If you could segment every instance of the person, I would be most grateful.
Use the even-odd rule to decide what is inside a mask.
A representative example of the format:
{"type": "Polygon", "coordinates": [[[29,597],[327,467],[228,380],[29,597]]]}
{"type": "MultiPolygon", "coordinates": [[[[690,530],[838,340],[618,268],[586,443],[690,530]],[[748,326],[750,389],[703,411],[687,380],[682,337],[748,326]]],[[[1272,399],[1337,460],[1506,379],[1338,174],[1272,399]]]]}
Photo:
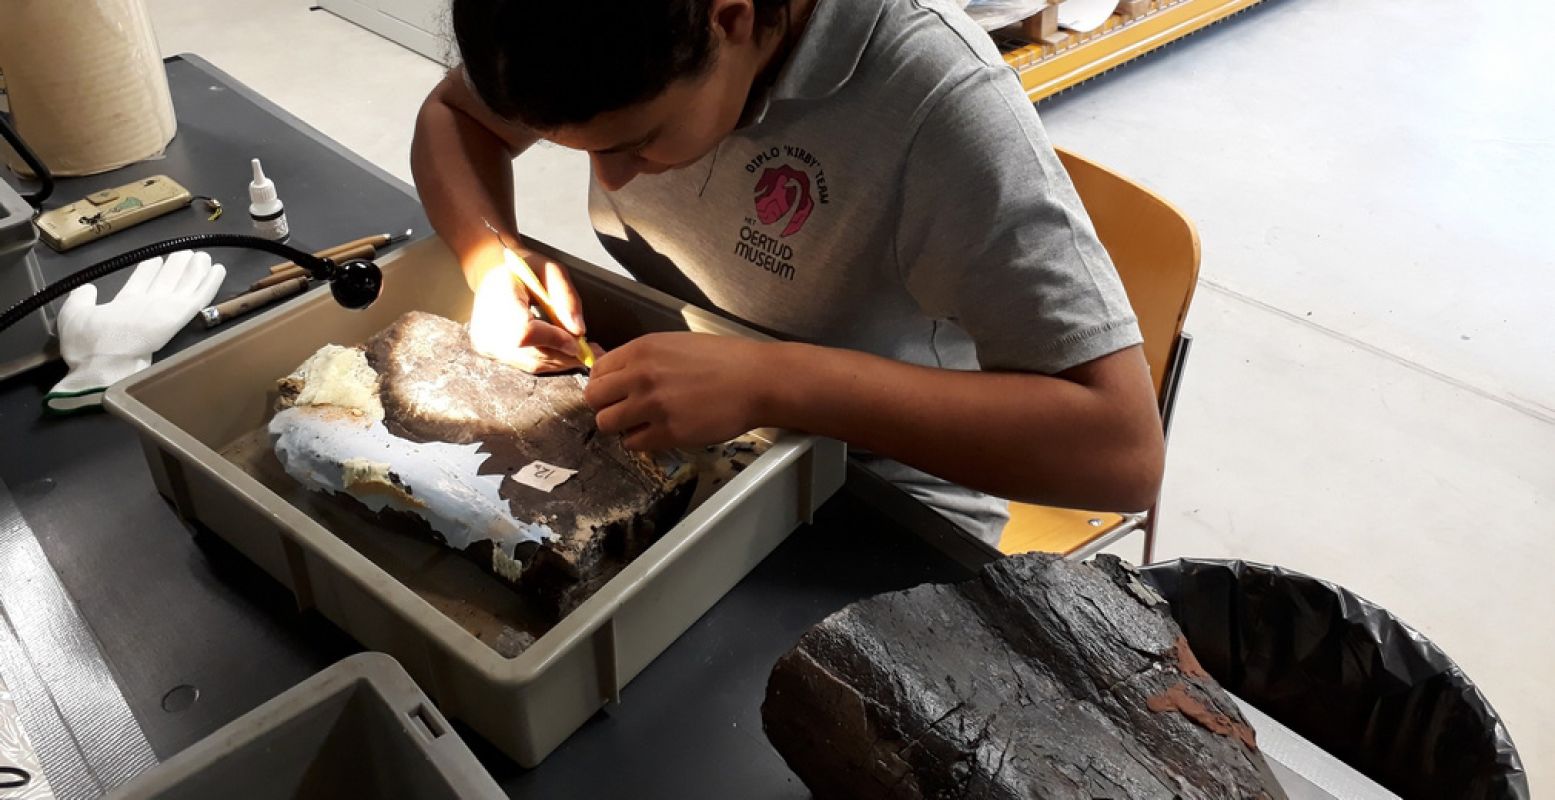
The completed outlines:
{"type": "MultiPolygon", "coordinates": [[[[996,544],[1012,499],[1096,510],[1139,510],[1155,502],[1163,468],[1163,433],[1135,318],[1114,269],[1022,88],[990,40],[951,0],[628,0],[568,4],[546,0],[452,0],[451,19],[462,62],[430,93],[419,113],[412,151],[412,170],[431,223],[454,251],[477,298],[524,292],[501,266],[503,241],[516,242],[511,160],[541,139],[590,154],[590,219],[607,250],[638,280],[785,340],[763,343],[695,333],[651,334],[621,346],[597,360],[585,395],[601,429],[637,449],[702,447],[767,425],[844,439],[863,462],[970,532],[996,544]]],[[[523,319],[498,337],[475,345],[536,372],[575,367],[584,314],[561,266],[523,252],[542,272],[561,326],[523,319]]]]}

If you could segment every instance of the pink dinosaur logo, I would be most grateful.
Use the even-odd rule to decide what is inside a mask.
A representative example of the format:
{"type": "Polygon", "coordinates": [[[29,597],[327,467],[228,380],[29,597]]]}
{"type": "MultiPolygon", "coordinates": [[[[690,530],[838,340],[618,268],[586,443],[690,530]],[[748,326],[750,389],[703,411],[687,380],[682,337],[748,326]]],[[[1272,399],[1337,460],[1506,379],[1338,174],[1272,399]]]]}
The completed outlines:
{"type": "Polygon", "coordinates": [[[814,209],[810,186],[810,179],[806,172],[785,165],[765,169],[755,186],[755,207],[758,219],[766,226],[788,217],[788,222],[779,235],[784,238],[799,232],[814,209]]]}

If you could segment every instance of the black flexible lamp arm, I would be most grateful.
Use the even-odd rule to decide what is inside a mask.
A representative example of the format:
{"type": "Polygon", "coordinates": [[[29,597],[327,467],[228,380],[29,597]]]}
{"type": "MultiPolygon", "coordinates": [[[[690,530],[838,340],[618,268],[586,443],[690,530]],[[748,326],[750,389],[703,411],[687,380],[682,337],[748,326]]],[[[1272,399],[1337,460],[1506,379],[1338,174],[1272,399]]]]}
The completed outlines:
{"type": "Polygon", "coordinates": [[[0,333],[28,315],[80,286],[151,258],[185,250],[232,247],[260,250],[292,260],[314,278],[329,281],[334,299],[342,306],[353,309],[365,308],[377,299],[382,286],[382,272],[371,260],[359,259],[338,263],[272,240],[250,235],[209,233],[183,236],[144,246],[83,269],[51,284],[0,313],[0,333]]]}
{"type": "Polygon", "coordinates": [[[0,118],[0,137],[4,139],[21,158],[29,170],[33,171],[34,179],[40,184],[36,190],[22,195],[23,199],[35,208],[39,208],[48,197],[52,195],[55,185],[52,174],[48,168],[36,154],[20,137],[4,118],[0,118]]]}

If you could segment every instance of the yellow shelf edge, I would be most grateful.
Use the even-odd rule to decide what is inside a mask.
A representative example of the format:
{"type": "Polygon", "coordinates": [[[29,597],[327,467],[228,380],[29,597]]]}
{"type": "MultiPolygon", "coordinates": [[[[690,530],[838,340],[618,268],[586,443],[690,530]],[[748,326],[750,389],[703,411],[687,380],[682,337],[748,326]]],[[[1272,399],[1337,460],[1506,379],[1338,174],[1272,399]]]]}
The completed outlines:
{"type": "Polygon", "coordinates": [[[1057,93],[1259,3],[1264,0],[1182,0],[1176,3],[1137,19],[1035,63],[1027,63],[1039,45],[1020,48],[1005,54],[1005,58],[1017,71],[1030,99],[1034,102],[1057,93]]]}

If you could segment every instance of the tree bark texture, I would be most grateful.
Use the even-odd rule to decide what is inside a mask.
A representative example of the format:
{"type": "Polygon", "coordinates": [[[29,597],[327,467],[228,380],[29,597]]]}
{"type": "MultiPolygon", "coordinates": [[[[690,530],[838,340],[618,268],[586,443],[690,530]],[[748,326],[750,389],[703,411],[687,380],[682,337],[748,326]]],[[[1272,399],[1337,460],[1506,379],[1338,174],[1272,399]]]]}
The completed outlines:
{"type": "Polygon", "coordinates": [[[774,666],[762,711],[766,734],[789,764],[819,798],[1284,798],[1236,704],[1198,664],[1162,599],[1140,582],[1131,568],[1111,556],[1083,565],[1042,553],[990,563],[977,578],[958,584],[925,585],[856,602],[817,624],[774,666]]]}

